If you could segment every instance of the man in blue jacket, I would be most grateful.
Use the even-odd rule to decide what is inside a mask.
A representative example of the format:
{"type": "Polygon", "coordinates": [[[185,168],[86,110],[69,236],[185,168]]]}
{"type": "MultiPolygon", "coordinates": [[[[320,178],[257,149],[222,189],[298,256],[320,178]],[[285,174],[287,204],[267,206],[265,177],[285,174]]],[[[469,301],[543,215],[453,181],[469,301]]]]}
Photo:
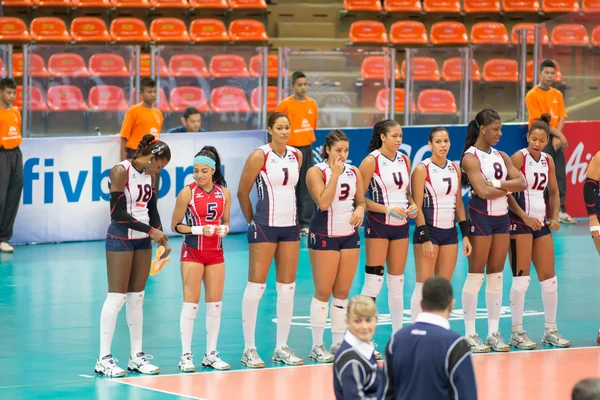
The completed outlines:
{"type": "Polygon", "coordinates": [[[391,338],[386,349],[386,382],[383,398],[387,400],[421,399],[434,400],[450,399],[465,400],[477,399],[477,390],[470,349],[464,338],[451,330],[448,319],[454,305],[452,286],[445,278],[433,277],[424,282],[422,293],[422,311],[414,324],[404,327],[391,338]]]}

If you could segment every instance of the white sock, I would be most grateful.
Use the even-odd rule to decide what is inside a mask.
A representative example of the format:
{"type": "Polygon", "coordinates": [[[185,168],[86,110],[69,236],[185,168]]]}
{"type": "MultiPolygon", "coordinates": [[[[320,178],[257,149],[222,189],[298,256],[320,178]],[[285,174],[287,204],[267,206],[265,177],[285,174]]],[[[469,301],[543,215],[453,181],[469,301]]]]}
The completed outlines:
{"type": "Polygon", "coordinates": [[[404,275],[393,275],[387,274],[388,298],[388,303],[392,321],[392,335],[402,328],[403,321],[404,305],[403,291],[404,285],[404,275]]]}
{"type": "Polygon", "coordinates": [[[488,336],[499,331],[499,322],[502,304],[502,291],[503,275],[502,271],[497,273],[487,274],[486,293],[486,305],[488,313],[488,336]]]}
{"type": "Polygon", "coordinates": [[[423,283],[416,281],[414,290],[411,299],[411,323],[415,324],[417,316],[422,312],[421,304],[422,298],[422,293],[423,283]]]}
{"type": "Polygon", "coordinates": [[[248,282],[244,294],[242,304],[242,318],[245,347],[245,351],[249,349],[255,348],[255,331],[257,316],[259,301],[267,285],[263,284],[248,282]]]}
{"type": "Polygon", "coordinates": [[[555,275],[554,277],[543,281],[540,283],[542,288],[542,298],[545,316],[545,329],[556,329],[557,327],[556,321],[557,309],[558,296],[557,291],[557,278],[555,275]]]}
{"type": "Polygon", "coordinates": [[[311,301],[310,310],[310,321],[312,334],[313,346],[318,346],[324,343],[323,339],[324,333],[328,312],[328,302],[323,302],[313,297],[311,301]]]}
{"type": "Polygon", "coordinates": [[[108,293],[101,312],[100,325],[100,353],[99,358],[101,359],[105,356],[111,354],[111,346],[118,314],[126,300],[126,295],[121,293],[108,293]]]}
{"type": "Polygon", "coordinates": [[[134,358],[142,351],[143,321],[144,290],[140,292],[131,292],[127,293],[126,308],[126,317],[129,328],[131,347],[131,357],[134,358]]]}
{"type": "Polygon", "coordinates": [[[206,303],[206,329],[207,333],[206,354],[208,355],[217,350],[217,344],[220,326],[222,306],[222,302],[212,302],[210,303],[206,303]]]}
{"type": "Polygon", "coordinates": [[[518,277],[513,277],[511,289],[510,294],[510,305],[511,309],[512,321],[513,326],[522,330],[525,296],[526,292],[530,282],[530,276],[520,276],[518,277]]]}
{"type": "Polygon", "coordinates": [[[198,309],[198,305],[195,303],[183,302],[180,317],[180,329],[182,348],[182,355],[192,353],[191,346],[193,334],[193,329],[196,316],[198,309]]]}
{"type": "Polygon", "coordinates": [[[290,330],[293,313],[294,301],[295,283],[285,284],[277,282],[276,284],[277,290],[277,342],[276,347],[279,348],[286,346],[290,330]]]}
{"type": "Polygon", "coordinates": [[[332,334],[332,346],[340,345],[343,340],[346,328],[347,328],[345,320],[347,309],[348,299],[342,299],[332,298],[332,305],[330,309],[331,328],[332,334]]]}
{"type": "Polygon", "coordinates": [[[479,291],[484,279],[484,274],[476,273],[468,273],[462,292],[462,306],[464,315],[465,331],[465,336],[469,337],[477,334],[475,327],[477,304],[479,291]]]}

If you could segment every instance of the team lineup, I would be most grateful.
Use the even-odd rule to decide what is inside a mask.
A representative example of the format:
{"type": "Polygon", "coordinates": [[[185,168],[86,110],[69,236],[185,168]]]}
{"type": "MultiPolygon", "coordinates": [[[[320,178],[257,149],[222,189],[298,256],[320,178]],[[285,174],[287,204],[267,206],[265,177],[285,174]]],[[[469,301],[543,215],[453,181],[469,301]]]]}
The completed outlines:
{"type": "MultiPolygon", "coordinates": [[[[358,167],[347,164],[350,143],[346,133],[335,129],[326,137],[320,162],[306,171],[306,184],[315,207],[308,229],[307,243],[315,292],[309,306],[312,343],[308,358],[320,363],[332,363],[342,344],[347,327],[349,292],[358,268],[361,240],[358,229],[363,225],[366,259],[364,284],[361,294],[376,300],[386,280],[393,336],[402,326],[404,307],[404,275],[409,248],[409,219],[415,220],[416,228],[412,239],[417,280],[409,303],[413,323],[421,311],[423,282],[435,275],[451,280],[460,254],[468,258],[468,273],[462,292],[466,341],[472,353],[507,352],[512,347],[528,351],[537,347],[523,327],[524,300],[530,283],[530,265],[534,266],[541,285],[545,322],[542,344],[566,348],[572,344],[559,333],[556,321],[558,292],[552,231],[559,230],[560,201],[553,157],[542,151],[550,140],[550,115],[544,114],[530,125],[527,135],[528,146],[510,156],[496,148],[501,140],[502,121],[496,111],[488,109],[479,112],[469,124],[460,163],[447,160],[451,138],[444,126],[431,129],[428,140],[432,155],[414,167],[400,150],[403,132],[399,122],[385,119],[374,126],[367,154],[358,167]],[[502,306],[503,271],[507,256],[512,272],[510,299],[512,326],[508,342],[498,332],[502,306]],[[485,340],[475,330],[478,295],[484,281],[488,324],[485,340]],[[324,333],[328,316],[331,322],[331,340],[325,340],[324,333]],[[466,212],[461,187],[471,191],[466,212]]],[[[273,260],[276,268],[277,317],[276,340],[271,361],[291,365],[303,365],[305,360],[287,345],[293,315],[301,231],[296,203],[296,191],[304,154],[286,143],[290,137],[290,121],[286,113],[276,112],[268,118],[269,142],[253,151],[245,163],[236,194],[229,192],[217,149],[207,145],[193,159],[193,181],[179,192],[173,213],[171,231],[184,235],[180,261],[183,298],[180,316],[182,354],[178,366],[183,373],[196,371],[191,347],[203,282],[206,301],[206,349],[201,366],[218,370],[230,370],[230,365],[218,355],[218,340],[225,280],[225,262],[222,240],[228,235],[232,195],[236,196],[248,226],[248,279],[242,300],[242,328],[245,347],[240,362],[248,368],[266,367],[254,342],[259,303],[267,287],[266,281],[273,260]],[[255,186],[259,199],[252,205],[250,193],[255,186]]],[[[144,374],[158,374],[161,370],[143,353],[142,342],[144,292],[150,271],[172,252],[157,209],[156,178],[172,157],[166,143],[147,133],[142,139],[133,155],[110,170],[110,223],[106,239],[108,292],[100,317],[100,351],[95,368],[96,374],[114,378],[127,375],[110,352],[118,314],[125,304],[131,344],[127,370],[144,374]],[[165,251],[152,262],[152,241],[157,242],[165,251]]],[[[583,191],[593,240],[600,254],[600,152],[590,162],[583,191]]],[[[383,358],[375,349],[375,358],[383,358]]]]}

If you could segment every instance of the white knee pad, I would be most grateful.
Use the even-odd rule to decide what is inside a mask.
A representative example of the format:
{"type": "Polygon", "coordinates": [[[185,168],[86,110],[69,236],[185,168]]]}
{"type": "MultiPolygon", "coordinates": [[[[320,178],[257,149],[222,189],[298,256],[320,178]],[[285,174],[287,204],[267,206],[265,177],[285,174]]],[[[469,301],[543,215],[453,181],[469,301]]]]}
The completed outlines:
{"type": "Polygon", "coordinates": [[[277,300],[283,302],[293,302],[294,298],[295,290],[296,285],[295,282],[288,284],[281,283],[277,282],[276,287],[278,297],[277,300]]]}
{"type": "Polygon", "coordinates": [[[332,333],[344,333],[347,327],[345,320],[347,309],[348,299],[341,299],[333,298],[330,312],[331,314],[331,329],[332,333]]]}
{"type": "Polygon", "coordinates": [[[198,310],[198,304],[194,303],[184,302],[182,306],[181,317],[182,317],[189,320],[195,320],[198,310]]]}
{"type": "Polygon", "coordinates": [[[466,280],[463,287],[463,291],[465,292],[477,294],[480,290],[484,280],[484,274],[476,273],[468,273],[466,280]]]}
{"type": "Polygon", "coordinates": [[[361,294],[369,297],[376,298],[379,294],[383,285],[383,278],[384,270],[383,266],[374,267],[370,266],[366,266],[365,269],[366,270],[365,281],[361,294]]]}
{"type": "Polygon", "coordinates": [[[107,295],[104,305],[110,307],[115,313],[119,313],[119,312],[125,303],[127,298],[126,294],[110,292],[107,295]]]}
{"type": "Polygon", "coordinates": [[[513,289],[520,292],[525,292],[527,291],[530,284],[531,278],[528,276],[520,276],[518,277],[513,277],[512,282],[512,289],[513,289]]]}
{"type": "Polygon", "coordinates": [[[553,277],[548,279],[541,282],[540,283],[543,292],[551,293],[557,291],[558,284],[556,275],[553,277]]]}
{"type": "Polygon", "coordinates": [[[207,317],[220,317],[222,309],[222,302],[212,302],[210,303],[206,303],[206,312],[207,317]]]}
{"type": "Polygon", "coordinates": [[[131,292],[127,293],[127,305],[132,308],[138,308],[138,309],[143,307],[144,301],[145,291],[140,291],[142,292],[131,292]]]}
{"type": "Polygon", "coordinates": [[[316,328],[325,328],[328,312],[328,302],[323,302],[313,297],[310,306],[310,323],[311,327],[316,328]]]}
{"type": "Polygon", "coordinates": [[[403,296],[404,280],[404,275],[392,275],[388,274],[387,277],[388,294],[394,297],[399,297],[403,296]]]}
{"type": "Polygon", "coordinates": [[[487,278],[486,291],[492,293],[502,293],[503,281],[503,273],[501,272],[497,272],[499,273],[495,273],[487,274],[487,278]]]}
{"type": "Polygon", "coordinates": [[[259,301],[264,293],[264,292],[266,288],[266,283],[258,283],[248,282],[244,293],[244,296],[252,300],[259,301]]]}

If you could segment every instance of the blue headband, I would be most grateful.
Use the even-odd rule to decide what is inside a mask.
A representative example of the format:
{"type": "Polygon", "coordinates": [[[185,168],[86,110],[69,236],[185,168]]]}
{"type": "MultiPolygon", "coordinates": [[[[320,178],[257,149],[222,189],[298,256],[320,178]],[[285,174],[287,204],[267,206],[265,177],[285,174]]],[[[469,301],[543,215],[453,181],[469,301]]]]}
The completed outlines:
{"type": "Polygon", "coordinates": [[[193,163],[195,165],[200,163],[208,166],[213,169],[216,169],[216,162],[208,156],[204,156],[200,155],[195,157],[193,163]]]}

